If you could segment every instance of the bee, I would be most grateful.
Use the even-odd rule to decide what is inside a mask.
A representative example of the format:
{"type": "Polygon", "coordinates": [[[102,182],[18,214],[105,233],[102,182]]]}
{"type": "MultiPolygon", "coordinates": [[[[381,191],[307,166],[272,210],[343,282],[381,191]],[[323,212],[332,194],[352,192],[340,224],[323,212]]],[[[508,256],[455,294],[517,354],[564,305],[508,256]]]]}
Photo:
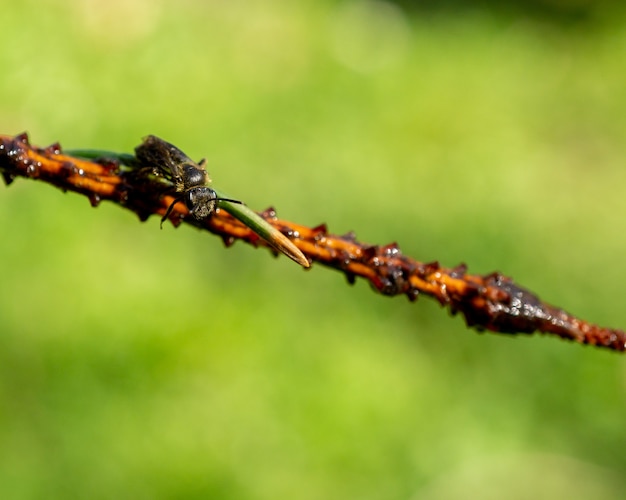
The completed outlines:
{"type": "Polygon", "coordinates": [[[199,163],[195,162],[179,149],[173,145],[153,135],[148,135],[135,150],[137,160],[144,166],[151,167],[155,175],[164,177],[173,182],[176,193],[180,193],[169,206],[161,221],[161,227],[172,211],[176,203],[183,200],[191,215],[197,220],[202,220],[208,217],[216,210],[218,201],[225,201],[242,204],[239,200],[220,198],[214,190],[209,187],[211,180],[205,166],[207,161],[203,158],[199,163]]]}

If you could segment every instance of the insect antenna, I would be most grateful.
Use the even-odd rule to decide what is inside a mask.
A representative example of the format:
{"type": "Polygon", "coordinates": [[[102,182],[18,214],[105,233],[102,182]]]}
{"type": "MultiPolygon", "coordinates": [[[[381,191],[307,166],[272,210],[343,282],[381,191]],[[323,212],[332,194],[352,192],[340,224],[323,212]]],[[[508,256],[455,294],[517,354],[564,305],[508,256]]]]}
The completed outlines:
{"type": "Polygon", "coordinates": [[[238,200],[231,199],[227,198],[216,198],[215,201],[223,201],[240,204],[244,204],[242,201],[238,200]]]}

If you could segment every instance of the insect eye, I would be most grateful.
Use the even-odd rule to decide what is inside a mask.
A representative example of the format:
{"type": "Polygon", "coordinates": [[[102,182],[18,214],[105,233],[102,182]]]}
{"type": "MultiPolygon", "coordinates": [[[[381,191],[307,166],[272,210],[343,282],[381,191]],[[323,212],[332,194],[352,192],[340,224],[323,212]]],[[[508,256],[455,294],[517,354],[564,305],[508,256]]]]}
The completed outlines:
{"type": "Polygon", "coordinates": [[[192,211],[199,202],[201,198],[199,191],[203,188],[192,188],[187,191],[185,195],[185,202],[188,209],[192,211]]]}

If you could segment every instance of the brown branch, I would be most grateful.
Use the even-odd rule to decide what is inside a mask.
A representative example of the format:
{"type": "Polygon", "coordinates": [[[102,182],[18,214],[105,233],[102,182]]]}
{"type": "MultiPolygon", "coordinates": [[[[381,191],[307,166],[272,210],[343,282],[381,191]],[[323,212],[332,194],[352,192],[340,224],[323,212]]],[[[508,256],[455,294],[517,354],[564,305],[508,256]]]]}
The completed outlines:
{"type": "MultiPolygon", "coordinates": [[[[581,343],[594,345],[618,351],[626,351],[626,335],[623,331],[595,326],[551,305],[541,302],[537,296],[518,286],[509,278],[498,273],[483,276],[467,274],[465,265],[447,269],[434,262],[425,264],[403,255],[395,243],[385,246],[369,245],[358,242],[353,234],[338,236],[328,234],[325,225],[311,228],[279,219],[271,208],[259,214],[295,243],[308,259],[343,272],[352,284],[357,276],[365,278],[382,294],[390,296],[404,294],[413,302],[421,294],[432,296],[453,313],[461,312],[469,326],[507,334],[542,332],[581,343]]],[[[176,196],[172,188],[152,175],[149,169],[121,165],[119,161],[105,158],[92,162],[63,154],[58,143],[43,149],[30,146],[26,133],[15,137],[0,135],[0,171],[8,185],[18,176],[43,180],[64,190],[77,192],[86,195],[94,207],[102,200],[110,200],[136,213],[143,222],[152,214],[163,215],[176,196]]],[[[221,209],[201,222],[190,216],[183,203],[175,206],[170,218],[175,226],[183,222],[221,236],[227,247],[237,240],[243,240],[255,246],[268,246],[254,232],[221,209]]]]}

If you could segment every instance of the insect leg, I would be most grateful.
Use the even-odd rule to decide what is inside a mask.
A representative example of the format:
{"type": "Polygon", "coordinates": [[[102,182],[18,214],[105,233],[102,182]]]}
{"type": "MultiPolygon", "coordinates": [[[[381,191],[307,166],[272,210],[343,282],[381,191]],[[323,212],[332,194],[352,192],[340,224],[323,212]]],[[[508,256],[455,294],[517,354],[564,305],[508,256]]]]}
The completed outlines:
{"type": "Polygon", "coordinates": [[[162,225],[165,220],[167,220],[168,217],[171,213],[176,203],[183,201],[183,196],[178,196],[180,197],[175,198],[168,208],[161,220],[160,227],[162,230],[162,225]]]}

